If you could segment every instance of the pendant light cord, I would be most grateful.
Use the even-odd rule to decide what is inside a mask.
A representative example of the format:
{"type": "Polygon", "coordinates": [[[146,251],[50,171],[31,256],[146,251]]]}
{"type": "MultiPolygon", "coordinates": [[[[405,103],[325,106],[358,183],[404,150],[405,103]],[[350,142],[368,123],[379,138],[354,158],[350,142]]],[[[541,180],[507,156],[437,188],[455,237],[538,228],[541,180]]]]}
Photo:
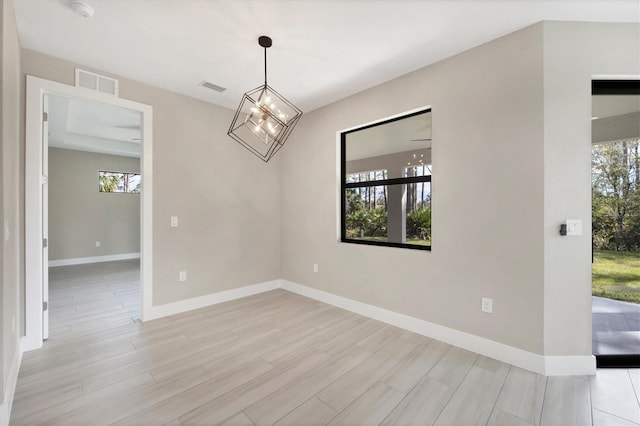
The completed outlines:
{"type": "Polygon", "coordinates": [[[264,67],[265,81],[265,85],[267,85],[267,49],[265,46],[264,51],[264,67]]]}

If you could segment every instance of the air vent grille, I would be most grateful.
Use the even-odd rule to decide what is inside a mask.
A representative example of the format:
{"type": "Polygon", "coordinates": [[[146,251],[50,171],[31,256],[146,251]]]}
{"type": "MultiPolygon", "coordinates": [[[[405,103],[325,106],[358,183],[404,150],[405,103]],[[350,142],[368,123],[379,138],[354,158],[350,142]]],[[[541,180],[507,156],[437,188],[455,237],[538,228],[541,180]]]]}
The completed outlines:
{"type": "Polygon", "coordinates": [[[118,80],[114,79],[77,68],[75,70],[75,87],[81,87],[100,92],[116,96],[118,96],[118,80]]]}
{"type": "Polygon", "coordinates": [[[227,90],[227,89],[223,87],[204,80],[200,84],[200,86],[216,91],[220,93],[221,93],[227,90]]]}

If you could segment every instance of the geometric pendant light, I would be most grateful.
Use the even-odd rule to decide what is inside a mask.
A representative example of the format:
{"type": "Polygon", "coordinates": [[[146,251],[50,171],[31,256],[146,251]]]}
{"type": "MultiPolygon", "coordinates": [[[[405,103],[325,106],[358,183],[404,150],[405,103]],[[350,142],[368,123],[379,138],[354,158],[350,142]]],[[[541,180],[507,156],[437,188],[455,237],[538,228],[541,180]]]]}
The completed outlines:
{"type": "Polygon", "coordinates": [[[302,115],[302,111],[267,84],[267,48],[272,46],[272,38],[265,36],[260,36],[258,40],[259,45],[264,48],[264,84],[244,94],[228,131],[228,135],[264,161],[268,162],[282,147],[302,115]]]}

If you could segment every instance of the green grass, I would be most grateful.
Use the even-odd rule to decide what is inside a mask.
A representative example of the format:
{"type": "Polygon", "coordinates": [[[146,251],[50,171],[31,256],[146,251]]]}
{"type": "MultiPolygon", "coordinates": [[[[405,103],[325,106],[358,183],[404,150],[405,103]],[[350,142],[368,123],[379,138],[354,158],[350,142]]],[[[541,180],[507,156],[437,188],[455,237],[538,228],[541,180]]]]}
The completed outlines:
{"type": "Polygon", "coordinates": [[[640,303],[640,253],[633,252],[594,251],[594,262],[592,266],[592,295],[599,296],[635,303],[640,303]]]}

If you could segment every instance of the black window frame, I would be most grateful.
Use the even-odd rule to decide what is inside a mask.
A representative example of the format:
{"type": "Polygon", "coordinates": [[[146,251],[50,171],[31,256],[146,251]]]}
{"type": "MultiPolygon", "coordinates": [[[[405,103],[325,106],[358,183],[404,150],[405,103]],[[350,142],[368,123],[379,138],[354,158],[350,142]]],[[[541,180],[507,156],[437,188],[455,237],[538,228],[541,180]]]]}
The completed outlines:
{"type": "Polygon", "coordinates": [[[346,131],[341,133],[340,138],[340,152],[341,174],[340,172],[341,207],[340,215],[341,221],[341,242],[346,243],[390,247],[404,248],[413,250],[432,251],[432,246],[403,243],[347,238],[346,221],[346,189],[379,186],[404,185],[414,183],[429,182],[432,190],[432,184],[431,175],[385,179],[360,182],[347,183],[346,162],[346,138],[348,134],[420,115],[432,112],[431,108],[426,108],[421,110],[346,131]]]}

